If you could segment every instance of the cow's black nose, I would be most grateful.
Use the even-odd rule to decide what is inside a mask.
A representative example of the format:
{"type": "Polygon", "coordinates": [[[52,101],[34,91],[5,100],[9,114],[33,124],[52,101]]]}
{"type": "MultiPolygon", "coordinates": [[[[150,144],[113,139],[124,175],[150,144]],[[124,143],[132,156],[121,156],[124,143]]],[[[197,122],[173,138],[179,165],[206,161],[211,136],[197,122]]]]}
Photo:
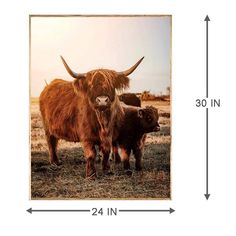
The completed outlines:
{"type": "Polygon", "coordinates": [[[158,122],[156,122],[156,127],[154,129],[155,133],[156,132],[160,131],[160,126],[158,122]]]}
{"type": "Polygon", "coordinates": [[[160,126],[156,126],[155,128],[154,126],[153,132],[157,132],[160,131],[160,126]]]}

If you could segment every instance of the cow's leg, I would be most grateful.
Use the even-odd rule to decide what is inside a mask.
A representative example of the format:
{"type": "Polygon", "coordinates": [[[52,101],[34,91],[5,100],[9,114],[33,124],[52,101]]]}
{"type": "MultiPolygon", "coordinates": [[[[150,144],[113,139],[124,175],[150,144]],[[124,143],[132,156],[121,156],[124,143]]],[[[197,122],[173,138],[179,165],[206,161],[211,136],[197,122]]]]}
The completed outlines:
{"type": "Polygon", "coordinates": [[[96,164],[97,163],[101,163],[101,159],[102,161],[101,157],[101,153],[102,151],[100,146],[99,145],[99,150],[98,154],[95,159],[96,164]]]}
{"type": "Polygon", "coordinates": [[[141,164],[143,155],[144,144],[146,139],[146,134],[144,134],[140,140],[139,139],[133,149],[133,153],[136,161],[135,162],[135,167],[137,171],[141,171],[142,169],[142,162],[141,164]]]}
{"type": "Polygon", "coordinates": [[[121,147],[121,158],[123,162],[124,169],[126,170],[130,170],[130,164],[129,159],[131,151],[131,150],[132,149],[128,148],[121,147]]]}
{"type": "Polygon", "coordinates": [[[113,144],[113,158],[115,162],[115,164],[117,164],[121,163],[121,158],[118,152],[118,145],[117,144],[113,144]]]}
{"type": "Polygon", "coordinates": [[[112,139],[109,135],[108,132],[104,132],[102,131],[100,135],[101,142],[100,147],[101,151],[102,149],[103,157],[102,163],[103,173],[106,174],[110,174],[110,166],[109,159],[112,147],[112,139]]]}
{"type": "Polygon", "coordinates": [[[56,151],[58,140],[56,137],[47,133],[46,132],[47,141],[49,149],[49,160],[51,164],[54,164],[59,165],[59,161],[57,156],[56,151]]]}
{"type": "Polygon", "coordinates": [[[109,174],[111,173],[110,170],[109,155],[110,157],[110,149],[108,149],[102,148],[103,158],[102,163],[103,173],[105,174],[109,174]]]}
{"type": "Polygon", "coordinates": [[[143,148],[140,149],[139,146],[137,149],[136,147],[133,151],[136,162],[135,160],[135,168],[137,171],[141,171],[142,169],[142,162],[141,164],[142,160],[143,152],[143,148]]]}
{"type": "Polygon", "coordinates": [[[95,146],[90,143],[83,143],[84,150],[84,154],[86,159],[86,178],[91,179],[95,179],[96,177],[95,161],[96,155],[96,151],[95,146]]]}

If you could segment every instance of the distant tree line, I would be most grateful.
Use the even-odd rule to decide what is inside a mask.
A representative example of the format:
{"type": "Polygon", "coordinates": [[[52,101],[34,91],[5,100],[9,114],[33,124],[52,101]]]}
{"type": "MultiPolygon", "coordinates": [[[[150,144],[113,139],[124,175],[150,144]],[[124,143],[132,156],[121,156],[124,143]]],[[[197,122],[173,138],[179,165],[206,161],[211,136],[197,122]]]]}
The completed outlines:
{"type": "Polygon", "coordinates": [[[154,94],[149,91],[146,90],[141,93],[136,93],[137,96],[140,97],[141,100],[144,101],[151,101],[158,100],[165,101],[170,99],[170,87],[167,87],[166,89],[166,93],[165,95],[161,94],[157,95],[154,94]]]}

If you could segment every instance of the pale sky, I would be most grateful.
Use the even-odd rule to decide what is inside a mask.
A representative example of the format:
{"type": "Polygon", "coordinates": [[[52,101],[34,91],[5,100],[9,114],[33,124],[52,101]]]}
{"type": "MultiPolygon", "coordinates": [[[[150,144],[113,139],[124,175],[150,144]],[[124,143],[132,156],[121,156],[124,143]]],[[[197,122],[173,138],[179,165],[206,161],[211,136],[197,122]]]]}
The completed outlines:
{"type": "Polygon", "coordinates": [[[31,17],[31,24],[31,96],[37,97],[43,89],[45,85],[45,80],[49,82],[56,78],[60,78],[71,81],[74,79],[66,72],[59,55],[62,55],[73,70],[82,73],[95,69],[101,68],[112,69],[118,71],[126,70],[134,64],[143,56],[145,57],[141,64],[130,76],[130,87],[126,92],[141,92],[145,90],[149,90],[156,94],[166,94],[166,89],[170,84],[171,54],[171,18],[167,16],[160,17],[31,17]]]}

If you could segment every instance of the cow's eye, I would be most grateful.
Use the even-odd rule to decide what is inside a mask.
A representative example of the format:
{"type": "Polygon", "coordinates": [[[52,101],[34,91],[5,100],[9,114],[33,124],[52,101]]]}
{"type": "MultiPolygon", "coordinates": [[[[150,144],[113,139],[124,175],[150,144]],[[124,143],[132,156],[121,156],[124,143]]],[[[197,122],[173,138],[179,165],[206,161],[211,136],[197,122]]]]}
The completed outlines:
{"type": "Polygon", "coordinates": [[[151,116],[147,116],[148,123],[149,122],[153,121],[152,120],[152,117],[151,116]]]}

